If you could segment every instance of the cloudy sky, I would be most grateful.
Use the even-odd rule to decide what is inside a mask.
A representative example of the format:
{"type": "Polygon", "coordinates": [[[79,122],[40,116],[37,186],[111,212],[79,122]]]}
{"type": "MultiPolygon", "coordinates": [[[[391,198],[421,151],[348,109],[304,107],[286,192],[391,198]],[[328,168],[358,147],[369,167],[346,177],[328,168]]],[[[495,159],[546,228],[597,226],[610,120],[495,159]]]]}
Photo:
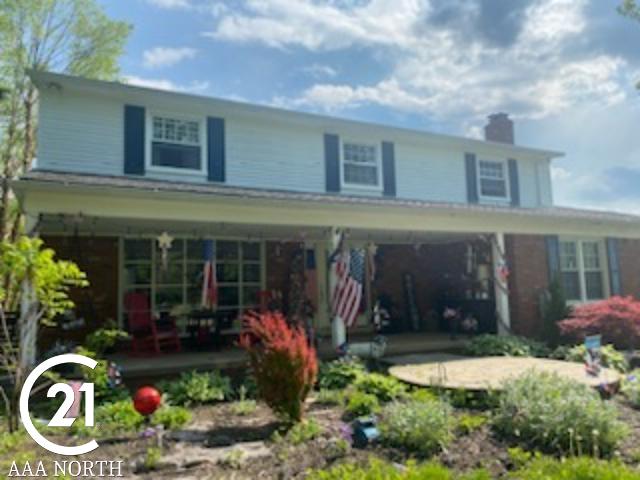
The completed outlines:
{"type": "Polygon", "coordinates": [[[498,111],[508,111],[516,121],[516,143],[564,151],[567,156],[555,161],[553,172],[556,204],[640,212],[640,95],[634,87],[640,79],[640,24],[620,16],[615,9],[620,0],[245,0],[150,0],[102,1],[109,15],[129,21],[135,28],[122,61],[123,75],[132,83],[279,106],[453,134],[479,136],[487,114],[498,111]]]}

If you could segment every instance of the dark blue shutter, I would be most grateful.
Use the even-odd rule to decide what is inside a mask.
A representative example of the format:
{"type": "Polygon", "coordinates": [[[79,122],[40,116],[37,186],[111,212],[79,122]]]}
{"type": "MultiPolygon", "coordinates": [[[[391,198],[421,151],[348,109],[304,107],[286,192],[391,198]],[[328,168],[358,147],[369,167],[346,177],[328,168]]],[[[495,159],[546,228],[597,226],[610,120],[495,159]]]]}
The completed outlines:
{"type": "Polygon", "coordinates": [[[479,198],[478,191],[477,174],[476,155],[471,153],[466,153],[465,156],[466,181],[467,183],[467,199],[469,203],[479,203],[479,198]]]}
{"type": "Polygon", "coordinates": [[[511,201],[511,206],[520,206],[520,193],[519,186],[518,165],[516,159],[508,159],[508,175],[510,187],[511,201]]]}
{"type": "Polygon", "coordinates": [[[145,111],[144,107],[129,105],[125,105],[124,110],[124,174],[144,175],[145,171],[145,111]]]}
{"type": "Polygon", "coordinates": [[[618,240],[614,238],[606,238],[606,246],[608,258],[610,284],[611,296],[617,296],[622,295],[622,288],[620,274],[620,265],[618,251],[618,240]]]}
{"type": "Polygon", "coordinates": [[[226,177],[225,158],[225,122],[223,118],[207,117],[207,148],[208,170],[208,181],[225,182],[226,177]]]}
{"type": "Polygon", "coordinates": [[[546,236],[545,239],[547,253],[549,276],[550,283],[560,276],[560,251],[559,238],[556,236],[546,236]]]}
{"type": "Polygon", "coordinates": [[[391,142],[382,142],[382,162],[383,184],[384,189],[383,192],[385,196],[396,196],[396,184],[395,161],[394,144],[391,142]]]}
{"type": "Polygon", "coordinates": [[[340,192],[340,176],[339,145],[339,139],[338,135],[332,134],[324,134],[325,165],[326,192],[340,192]]]}

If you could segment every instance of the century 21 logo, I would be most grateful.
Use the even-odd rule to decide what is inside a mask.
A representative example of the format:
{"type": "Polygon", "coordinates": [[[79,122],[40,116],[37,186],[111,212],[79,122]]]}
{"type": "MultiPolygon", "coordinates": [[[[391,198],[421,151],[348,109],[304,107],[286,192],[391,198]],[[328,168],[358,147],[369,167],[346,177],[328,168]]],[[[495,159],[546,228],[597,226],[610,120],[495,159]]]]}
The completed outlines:
{"type": "MultiPolygon", "coordinates": [[[[69,363],[79,364],[94,369],[98,362],[86,356],[75,354],[63,354],[49,359],[40,364],[30,373],[25,382],[20,395],[19,405],[21,420],[28,434],[41,446],[51,452],[61,455],[81,455],[92,451],[98,448],[98,443],[94,440],[78,446],[62,446],[48,440],[36,429],[31,419],[29,409],[29,397],[35,383],[44,372],[58,365],[69,363]]],[[[76,419],[66,417],[74,402],[75,394],[71,386],[64,383],[56,383],[49,388],[46,396],[52,398],[62,392],[65,396],[65,400],[47,425],[53,427],[70,427],[76,419]]],[[[85,425],[94,427],[94,383],[83,383],[79,390],[84,394],[85,404],[85,425]]]]}

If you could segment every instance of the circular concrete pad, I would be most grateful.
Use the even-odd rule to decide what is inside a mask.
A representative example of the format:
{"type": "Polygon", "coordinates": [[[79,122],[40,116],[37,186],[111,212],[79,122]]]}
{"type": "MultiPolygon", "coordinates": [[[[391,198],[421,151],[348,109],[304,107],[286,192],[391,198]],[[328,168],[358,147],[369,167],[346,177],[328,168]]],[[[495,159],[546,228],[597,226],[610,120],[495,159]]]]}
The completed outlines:
{"type": "Polygon", "coordinates": [[[500,390],[505,381],[518,376],[530,370],[534,370],[542,372],[553,372],[559,375],[593,387],[603,384],[612,384],[620,381],[621,376],[616,370],[604,369],[597,378],[586,374],[584,364],[556,360],[527,357],[459,357],[416,364],[398,365],[389,368],[389,374],[407,383],[419,386],[438,387],[454,389],[479,390],[500,390]]]}

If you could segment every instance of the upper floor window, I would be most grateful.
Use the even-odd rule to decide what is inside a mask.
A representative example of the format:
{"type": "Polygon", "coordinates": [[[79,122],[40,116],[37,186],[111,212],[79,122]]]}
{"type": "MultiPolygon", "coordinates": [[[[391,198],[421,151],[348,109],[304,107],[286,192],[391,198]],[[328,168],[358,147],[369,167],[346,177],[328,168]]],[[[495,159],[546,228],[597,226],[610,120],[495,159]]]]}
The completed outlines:
{"type": "Polygon", "coordinates": [[[560,240],[560,262],[561,278],[567,300],[583,302],[602,299],[606,296],[605,286],[604,249],[602,242],[595,240],[560,240]]]}
{"type": "Polygon", "coordinates": [[[348,186],[372,188],[377,188],[381,186],[380,175],[380,165],[377,146],[373,145],[349,142],[344,142],[343,145],[342,155],[343,183],[348,186]]]}
{"type": "Polygon", "coordinates": [[[480,197],[485,199],[494,200],[508,200],[509,196],[506,168],[505,162],[499,161],[479,160],[478,165],[478,177],[480,197]]]}
{"type": "Polygon", "coordinates": [[[152,133],[150,151],[150,166],[154,167],[202,171],[204,162],[203,161],[202,121],[195,119],[178,118],[166,116],[153,115],[151,121],[152,133]]]}

